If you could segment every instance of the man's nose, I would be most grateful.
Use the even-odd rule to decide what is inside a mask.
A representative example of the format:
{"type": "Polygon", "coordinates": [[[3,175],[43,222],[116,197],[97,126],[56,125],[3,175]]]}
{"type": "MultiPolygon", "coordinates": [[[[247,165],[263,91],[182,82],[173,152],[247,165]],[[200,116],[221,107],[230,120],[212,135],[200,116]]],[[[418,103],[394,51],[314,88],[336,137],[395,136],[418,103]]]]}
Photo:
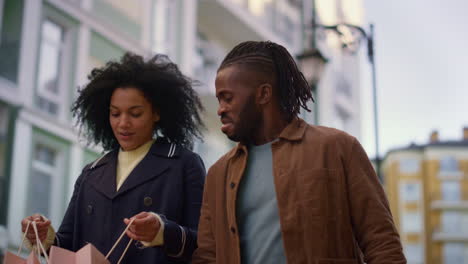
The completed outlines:
{"type": "Polygon", "coordinates": [[[222,116],[226,111],[226,107],[222,104],[219,104],[217,112],[218,116],[222,116]]]}

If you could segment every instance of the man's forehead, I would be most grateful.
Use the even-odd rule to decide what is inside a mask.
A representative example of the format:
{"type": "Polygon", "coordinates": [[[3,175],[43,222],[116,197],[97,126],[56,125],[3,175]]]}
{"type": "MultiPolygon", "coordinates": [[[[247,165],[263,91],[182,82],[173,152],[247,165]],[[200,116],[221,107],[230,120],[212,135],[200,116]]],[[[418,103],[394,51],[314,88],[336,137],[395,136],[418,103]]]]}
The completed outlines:
{"type": "Polygon", "coordinates": [[[266,81],[265,74],[257,70],[253,67],[251,65],[239,63],[240,64],[234,64],[223,68],[218,71],[216,79],[219,81],[226,82],[230,84],[236,83],[245,85],[249,86],[258,84],[266,81]]]}

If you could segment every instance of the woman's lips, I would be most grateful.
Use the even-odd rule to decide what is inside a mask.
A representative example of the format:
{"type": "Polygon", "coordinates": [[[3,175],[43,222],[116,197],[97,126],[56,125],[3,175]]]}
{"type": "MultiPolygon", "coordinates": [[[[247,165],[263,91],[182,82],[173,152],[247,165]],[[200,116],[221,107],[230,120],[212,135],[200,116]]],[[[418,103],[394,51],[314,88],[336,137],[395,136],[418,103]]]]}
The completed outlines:
{"type": "Polygon", "coordinates": [[[119,138],[125,141],[131,139],[131,137],[135,134],[133,133],[119,133],[119,138]]]}

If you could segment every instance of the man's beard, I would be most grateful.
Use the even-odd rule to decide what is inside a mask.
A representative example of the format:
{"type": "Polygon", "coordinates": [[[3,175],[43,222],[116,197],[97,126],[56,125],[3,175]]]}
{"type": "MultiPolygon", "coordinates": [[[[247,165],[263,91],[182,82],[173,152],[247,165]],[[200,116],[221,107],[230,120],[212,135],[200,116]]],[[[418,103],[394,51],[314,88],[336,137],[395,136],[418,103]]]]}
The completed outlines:
{"type": "Polygon", "coordinates": [[[260,112],[256,107],[255,102],[255,96],[253,95],[249,97],[240,113],[239,114],[238,121],[236,125],[235,130],[232,136],[228,136],[229,139],[236,142],[240,142],[244,144],[248,144],[251,143],[255,135],[263,120],[262,116],[260,112]]]}

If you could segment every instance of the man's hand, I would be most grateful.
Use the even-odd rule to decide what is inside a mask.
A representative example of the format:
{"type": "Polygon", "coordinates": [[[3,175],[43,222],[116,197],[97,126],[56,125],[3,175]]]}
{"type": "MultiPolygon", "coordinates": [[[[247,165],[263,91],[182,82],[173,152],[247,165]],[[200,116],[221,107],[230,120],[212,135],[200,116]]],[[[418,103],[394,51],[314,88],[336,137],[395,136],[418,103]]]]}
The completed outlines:
{"type": "Polygon", "coordinates": [[[26,235],[27,239],[31,242],[32,246],[36,244],[36,236],[31,222],[35,221],[36,222],[36,226],[38,231],[39,239],[42,243],[47,238],[47,234],[51,223],[50,220],[47,220],[39,214],[34,214],[23,219],[21,223],[22,227],[22,233],[26,232],[26,228],[29,222],[29,226],[28,231],[26,235]]]}
{"type": "Polygon", "coordinates": [[[132,224],[126,232],[127,236],[135,240],[139,241],[148,242],[152,242],[158,233],[161,227],[161,224],[156,216],[150,213],[146,212],[142,212],[129,219],[125,218],[124,222],[127,226],[133,218],[134,220],[132,224]]]}

